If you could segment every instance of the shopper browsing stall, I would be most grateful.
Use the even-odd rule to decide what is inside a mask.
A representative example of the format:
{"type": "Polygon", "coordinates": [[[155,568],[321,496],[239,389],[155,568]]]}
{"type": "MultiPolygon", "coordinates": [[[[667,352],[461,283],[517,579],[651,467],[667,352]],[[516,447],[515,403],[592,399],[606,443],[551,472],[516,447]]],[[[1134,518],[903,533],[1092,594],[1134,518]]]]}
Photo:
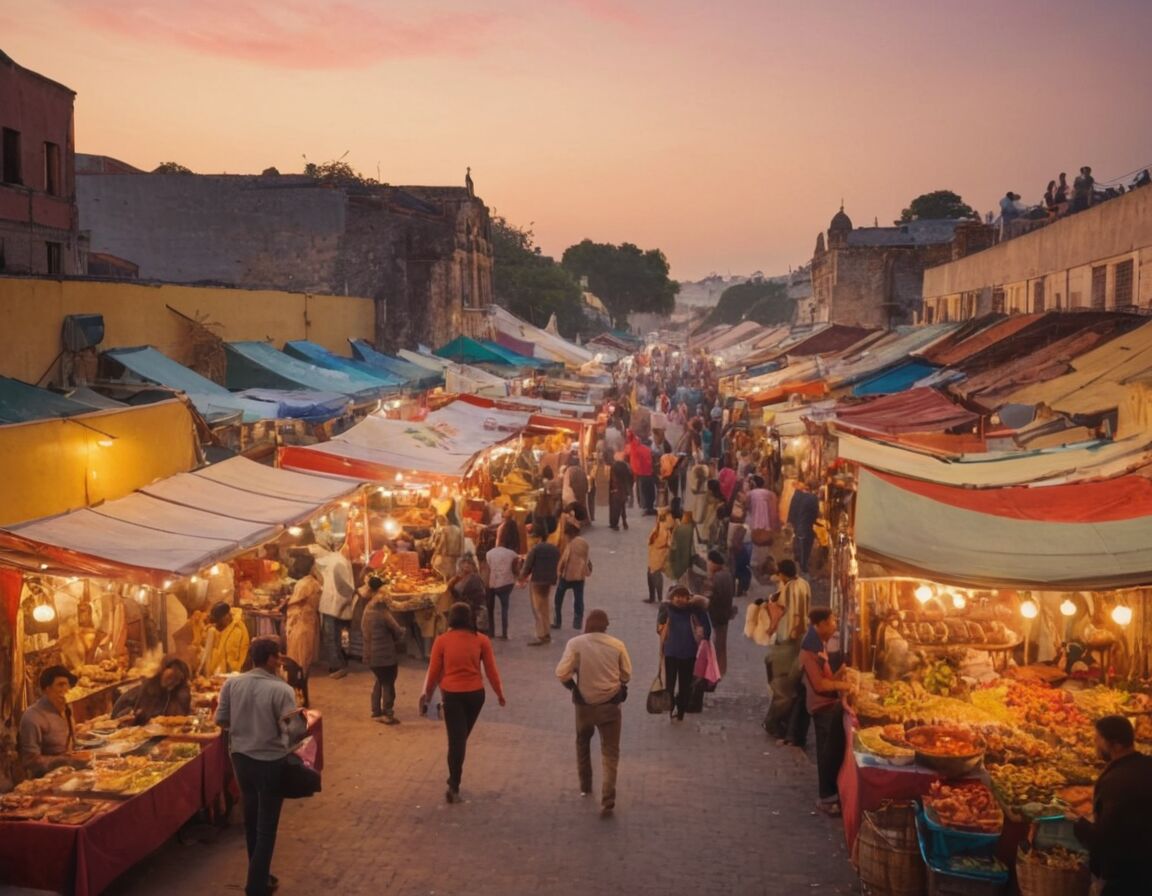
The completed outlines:
{"type": "Polygon", "coordinates": [[[851,684],[835,676],[830,668],[827,647],[828,643],[838,631],[838,619],[828,607],[810,610],[809,617],[810,627],[801,645],[800,657],[807,694],[807,708],[812,718],[817,740],[818,809],[828,815],[839,816],[841,812],[837,784],[837,775],[844,756],[845,740],[841,694],[851,690],[851,684]]]}

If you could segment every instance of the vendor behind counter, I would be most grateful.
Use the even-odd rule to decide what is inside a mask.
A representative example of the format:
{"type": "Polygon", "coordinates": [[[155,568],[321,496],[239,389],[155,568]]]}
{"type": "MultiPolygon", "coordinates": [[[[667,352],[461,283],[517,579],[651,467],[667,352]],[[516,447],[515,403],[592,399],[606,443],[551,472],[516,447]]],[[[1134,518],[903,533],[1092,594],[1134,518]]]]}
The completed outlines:
{"type": "Polygon", "coordinates": [[[172,716],[189,715],[191,711],[190,669],[184,661],[170,655],[163,660],[159,671],[136,687],[124,692],[116,702],[111,713],[112,718],[124,718],[126,723],[141,725],[148,723],[157,716],[172,716]]]}
{"type": "Polygon", "coordinates": [[[25,771],[30,777],[38,777],[57,767],[73,764],[66,754],[73,749],[74,737],[72,712],[67,703],[67,693],[78,681],[77,677],[62,665],[53,665],[43,670],[39,678],[40,698],[25,710],[21,718],[19,730],[19,746],[21,761],[25,771]]]}

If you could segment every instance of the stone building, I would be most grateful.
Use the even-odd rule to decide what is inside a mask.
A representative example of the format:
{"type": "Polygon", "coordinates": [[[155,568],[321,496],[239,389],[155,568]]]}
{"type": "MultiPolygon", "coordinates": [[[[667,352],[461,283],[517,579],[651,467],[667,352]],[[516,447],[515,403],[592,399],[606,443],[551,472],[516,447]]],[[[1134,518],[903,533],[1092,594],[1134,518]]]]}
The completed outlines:
{"type": "Polygon", "coordinates": [[[74,181],[74,91],[16,63],[0,50],[0,274],[66,275],[79,273],[81,268],[74,181]]]}
{"type": "Polygon", "coordinates": [[[383,346],[437,345],[482,326],[486,306],[492,302],[492,259],[489,210],[469,187],[403,187],[327,182],[306,175],[281,175],[272,170],[261,175],[216,175],[123,173],[123,165],[80,157],[77,193],[81,226],[89,233],[91,251],[133,263],[143,280],[372,297],[376,305],[376,341],[383,346]]]}
{"type": "Polygon", "coordinates": [[[819,233],[811,266],[812,301],[808,313],[813,322],[825,322],[870,327],[887,327],[916,321],[921,313],[922,282],[925,269],[992,244],[993,230],[979,222],[956,220],[916,220],[890,227],[855,227],[842,207],[831,220],[827,234],[819,233]]]}
{"type": "Polygon", "coordinates": [[[924,272],[924,318],[929,321],[964,320],[991,312],[1020,313],[1083,309],[1106,310],[1152,309],[1152,187],[1142,187],[999,244],[972,257],[960,257],[924,272]]]}

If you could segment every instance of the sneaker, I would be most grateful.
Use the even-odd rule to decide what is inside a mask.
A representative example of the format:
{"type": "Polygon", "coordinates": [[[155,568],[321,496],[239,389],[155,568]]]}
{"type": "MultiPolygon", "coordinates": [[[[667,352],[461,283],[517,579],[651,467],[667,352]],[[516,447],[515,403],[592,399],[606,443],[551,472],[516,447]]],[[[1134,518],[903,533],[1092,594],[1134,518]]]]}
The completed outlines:
{"type": "Polygon", "coordinates": [[[583,622],[576,622],[574,621],[573,625],[573,629],[577,631],[583,631],[583,622]]]}
{"type": "Polygon", "coordinates": [[[371,712],[371,718],[378,719],[384,716],[384,712],[371,712]]]}
{"type": "Polygon", "coordinates": [[[400,720],[393,715],[389,714],[383,714],[379,720],[383,724],[391,726],[400,724],[400,720]]]}
{"type": "Polygon", "coordinates": [[[329,677],[333,679],[341,679],[347,676],[348,672],[347,668],[342,668],[329,673],[329,677]]]}
{"type": "Polygon", "coordinates": [[[550,626],[554,630],[558,630],[561,628],[561,624],[559,622],[555,622],[550,626]]]}
{"type": "Polygon", "coordinates": [[[528,642],[527,646],[542,646],[550,643],[550,638],[540,639],[539,638],[528,642]]]}
{"type": "Polygon", "coordinates": [[[458,790],[449,787],[445,793],[445,798],[447,803],[452,804],[461,802],[461,798],[458,790]]]}
{"type": "Polygon", "coordinates": [[[501,634],[498,638],[499,640],[506,641],[508,640],[508,635],[506,634],[501,634]]]}
{"type": "Polygon", "coordinates": [[[611,804],[603,806],[601,809],[600,816],[603,819],[607,819],[613,816],[614,812],[614,805],[611,804]]]}

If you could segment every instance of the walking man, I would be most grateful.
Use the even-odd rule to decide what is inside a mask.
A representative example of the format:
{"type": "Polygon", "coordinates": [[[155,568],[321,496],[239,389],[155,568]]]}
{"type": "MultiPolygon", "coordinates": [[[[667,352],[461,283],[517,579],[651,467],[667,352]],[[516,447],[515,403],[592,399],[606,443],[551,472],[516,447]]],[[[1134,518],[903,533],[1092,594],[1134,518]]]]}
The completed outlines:
{"type": "Polygon", "coordinates": [[[624,451],[619,451],[615,455],[609,471],[609,520],[610,528],[615,531],[622,525],[624,529],[628,530],[628,523],[626,513],[627,502],[633,487],[633,478],[631,468],[628,463],[624,451]]]}
{"type": "Polygon", "coordinates": [[[584,626],[584,591],[585,581],[592,569],[589,544],[580,534],[580,526],[574,523],[566,523],[565,528],[566,544],[562,553],[558,570],[558,582],[555,594],[555,614],[552,628],[561,629],[564,597],[569,589],[573,592],[573,628],[579,632],[584,626]]]}
{"type": "Polygon", "coordinates": [[[713,630],[713,643],[721,679],[726,675],[727,663],[727,637],[729,624],[733,616],[735,587],[733,577],[726,567],[724,554],[714,549],[708,552],[707,564],[711,586],[708,610],[713,630]]]}
{"type": "Polygon", "coordinates": [[[577,763],[581,794],[586,796],[592,792],[593,778],[591,755],[591,739],[597,731],[600,736],[603,771],[601,803],[601,817],[608,817],[614,812],[622,721],[621,705],[627,697],[626,686],[632,675],[631,661],[624,643],[608,634],[609,618],[605,611],[596,608],[588,614],[584,634],[574,637],[568,643],[555,672],[559,680],[572,691],[575,708],[577,763]]]}
{"type": "Polygon", "coordinates": [[[794,548],[795,558],[802,572],[808,574],[809,561],[815,540],[814,526],[819,516],[819,500],[816,493],[818,487],[816,483],[799,480],[789,505],[787,520],[794,530],[794,548]]]}
{"type": "Polygon", "coordinates": [[[279,883],[270,870],[283,798],[282,777],[287,756],[307,732],[302,709],[297,708],[294,690],[277,674],[281,663],[280,640],[272,635],[254,638],[250,645],[251,671],[226,679],[220,694],[216,717],[217,724],[227,731],[233,768],[242,794],[247,851],[249,860],[245,891],[246,896],[267,896],[279,883]]]}
{"type": "Polygon", "coordinates": [[[795,562],[786,558],[780,561],[777,573],[780,584],[778,591],[769,600],[774,606],[775,630],[770,632],[772,643],[765,659],[768,668],[771,691],[771,702],[763,725],[767,733],[778,738],[782,745],[789,744],[804,748],[808,726],[807,711],[802,702],[805,698],[798,662],[801,636],[809,613],[811,594],[808,582],[798,576],[795,562]]]}
{"type": "Polygon", "coordinates": [[[535,619],[536,633],[535,639],[529,642],[529,646],[540,646],[552,643],[549,625],[550,611],[549,600],[552,588],[557,582],[560,557],[560,550],[556,545],[548,541],[541,541],[528,552],[521,570],[519,582],[522,586],[530,581],[530,591],[532,607],[535,619]]]}

